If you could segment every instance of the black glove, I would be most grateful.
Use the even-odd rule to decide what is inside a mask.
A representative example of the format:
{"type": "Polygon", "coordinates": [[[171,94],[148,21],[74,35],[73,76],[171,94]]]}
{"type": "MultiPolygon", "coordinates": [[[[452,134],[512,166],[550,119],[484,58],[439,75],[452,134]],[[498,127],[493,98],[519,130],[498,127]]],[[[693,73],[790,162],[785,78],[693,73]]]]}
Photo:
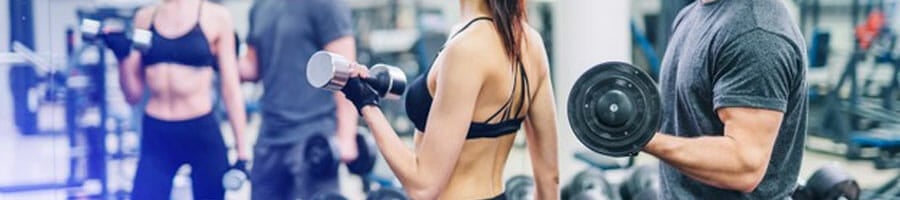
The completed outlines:
{"type": "Polygon", "coordinates": [[[129,55],[131,51],[132,47],[132,40],[127,37],[124,32],[112,32],[106,34],[102,37],[105,44],[110,50],[112,50],[118,60],[120,61],[129,55]]]}
{"type": "Polygon", "coordinates": [[[368,105],[378,106],[378,101],[379,97],[377,92],[373,88],[358,77],[353,77],[348,80],[346,84],[341,90],[344,94],[346,98],[353,102],[358,111],[361,117],[362,108],[368,105]]]}
{"type": "Polygon", "coordinates": [[[231,169],[239,170],[245,173],[245,174],[249,174],[247,170],[246,165],[247,161],[245,160],[237,160],[231,167],[231,169]]]}

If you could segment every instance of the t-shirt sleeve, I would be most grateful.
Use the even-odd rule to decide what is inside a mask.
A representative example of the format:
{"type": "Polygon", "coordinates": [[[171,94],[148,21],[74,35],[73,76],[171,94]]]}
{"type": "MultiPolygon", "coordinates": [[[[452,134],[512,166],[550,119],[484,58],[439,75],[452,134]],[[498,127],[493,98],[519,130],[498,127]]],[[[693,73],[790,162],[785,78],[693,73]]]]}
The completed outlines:
{"type": "Polygon", "coordinates": [[[316,34],[316,40],[317,44],[323,47],[329,43],[344,36],[348,36],[352,34],[352,25],[351,12],[348,6],[344,0],[316,0],[316,6],[310,8],[315,9],[312,12],[314,29],[316,34]]]}
{"type": "Polygon", "coordinates": [[[249,23],[248,31],[246,39],[246,43],[251,46],[258,46],[259,44],[259,37],[261,36],[256,35],[257,31],[253,31],[258,27],[255,24],[256,13],[260,3],[260,1],[254,1],[254,2],[252,6],[249,11],[248,17],[249,23]]]}
{"type": "Polygon", "coordinates": [[[799,72],[803,68],[802,55],[788,40],[776,34],[764,30],[758,29],[743,34],[731,40],[722,47],[713,70],[713,98],[714,109],[730,107],[745,107],[765,109],[785,112],[790,92],[799,72]]]}

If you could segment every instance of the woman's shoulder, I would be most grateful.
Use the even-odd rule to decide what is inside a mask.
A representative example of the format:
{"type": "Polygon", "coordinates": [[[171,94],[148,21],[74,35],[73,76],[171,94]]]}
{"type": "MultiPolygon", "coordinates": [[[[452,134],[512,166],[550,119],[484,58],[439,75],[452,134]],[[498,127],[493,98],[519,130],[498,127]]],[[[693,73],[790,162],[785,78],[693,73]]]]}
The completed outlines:
{"type": "Polygon", "coordinates": [[[151,5],[143,6],[137,10],[134,16],[134,26],[138,28],[146,29],[149,28],[150,24],[154,15],[154,14],[157,7],[156,3],[151,5]]]}
{"type": "Polygon", "coordinates": [[[491,23],[474,23],[451,39],[446,45],[442,53],[444,55],[455,64],[464,64],[467,66],[479,67],[486,66],[495,66],[506,62],[506,56],[503,47],[502,41],[491,23]]]}
{"type": "Polygon", "coordinates": [[[215,21],[226,20],[229,22],[233,21],[233,19],[231,13],[228,9],[228,8],[220,4],[208,2],[204,1],[203,10],[203,12],[211,14],[209,17],[213,17],[217,20],[215,21]]]}

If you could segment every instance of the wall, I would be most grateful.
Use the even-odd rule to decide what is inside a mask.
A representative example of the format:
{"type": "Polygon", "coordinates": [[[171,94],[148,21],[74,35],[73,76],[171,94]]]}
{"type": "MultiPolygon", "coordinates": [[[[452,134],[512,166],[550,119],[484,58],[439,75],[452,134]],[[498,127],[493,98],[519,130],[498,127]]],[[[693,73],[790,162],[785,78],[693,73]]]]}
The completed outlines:
{"type": "Polygon", "coordinates": [[[567,0],[556,2],[554,30],[554,63],[551,63],[558,115],[559,140],[559,151],[562,182],[566,182],[579,168],[571,166],[564,166],[575,162],[572,158],[572,153],[579,150],[587,150],[578,141],[572,133],[567,118],[567,99],[574,82],[586,69],[596,64],[606,61],[631,61],[631,38],[629,25],[630,1],[608,0],[567,0]]]}

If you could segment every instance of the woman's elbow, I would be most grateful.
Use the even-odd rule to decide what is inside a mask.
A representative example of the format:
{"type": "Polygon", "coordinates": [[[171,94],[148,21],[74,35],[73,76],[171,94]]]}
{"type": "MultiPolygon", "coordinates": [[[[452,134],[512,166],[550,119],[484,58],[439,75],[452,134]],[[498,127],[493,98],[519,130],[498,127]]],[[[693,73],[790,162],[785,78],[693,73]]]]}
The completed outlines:
{"type": "Polygon", "coordinates": [[[126,95],[125,100],[129,105],[136,105],[140,103],[141,99],[141,97],[137,95],[126,95]]]}

